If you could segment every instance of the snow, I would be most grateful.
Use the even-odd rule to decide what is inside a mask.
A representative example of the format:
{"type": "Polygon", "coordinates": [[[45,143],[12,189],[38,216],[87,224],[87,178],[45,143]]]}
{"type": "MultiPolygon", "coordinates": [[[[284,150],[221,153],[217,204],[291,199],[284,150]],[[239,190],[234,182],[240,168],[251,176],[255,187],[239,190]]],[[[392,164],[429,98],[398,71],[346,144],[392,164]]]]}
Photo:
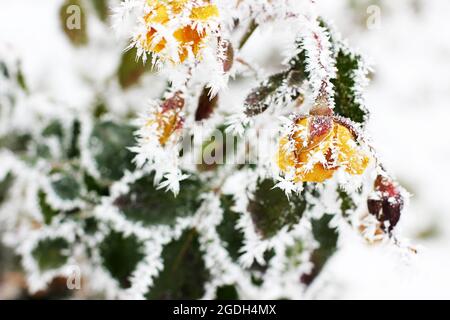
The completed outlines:
{"type": "Polygon", "coordinates": [[[387,253],[381,247],[367,250],[367,246],[349,239],[327,268],[331,278],[338,278],[342,286],[333,296],[338,298],[423,299],[450,299],[450,276],[448,272],[450,265],[450,210],[448,157],[450,153],[450,144],[448,130],[450,84],[448,77],[450,66],[448,59],[450,48],[450,39],[443,36],[444,30],[449,30],[450,22],[446,16],[450,9],[450,3],[444,0],[418,1],[422,12],[418,13],[411,9],[413,1],[382,1],[380,28],[369,30],[364,26],[359,28],[354,25],[343,7],[344,2],[324,0],[320,3],[328,18],[333,19],[340,30],[351,44],[370,56],[376,72],[374,80],[368,88],[366,99],[371,112],[369,127],[374,146],[382,157],[384,163],[413,195],[409,206],[400,223],[401,233],[424,247],[412,265],[398,264],[398,258],[387,253]],[[437,235],[425,240],[418,235],[431,228],[437,228],[437,235]]]}

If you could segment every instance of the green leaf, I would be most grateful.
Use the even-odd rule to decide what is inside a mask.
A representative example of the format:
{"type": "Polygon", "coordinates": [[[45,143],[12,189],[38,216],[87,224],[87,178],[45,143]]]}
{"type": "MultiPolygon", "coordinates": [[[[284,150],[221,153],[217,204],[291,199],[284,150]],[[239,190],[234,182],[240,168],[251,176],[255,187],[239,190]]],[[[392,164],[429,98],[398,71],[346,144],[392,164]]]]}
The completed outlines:
{"type": "Polygon", "coordinates": [[[285,105],[301,97],[300,89],[303,84],[310,76],[306,66],[306,52],[302,48],[302,41],[300,40],[295,43],[299,49],[299,53],[289,61],[287,70],[278,73],[271,76],[262,83],[256,88],[252,90],[245,100],[245,114],[250,117],[255,116],[264,112],[271,106],[269,105],[278,104],[285,105]]]}
{"type": "Polygon", "coordinates": [[[39,267],[42,271],[56,269],[62,266],[67,262],[69,245],[68,241],[63,238],[57,238],[53,239],[47,239],[41,240],[33,251],[32,255],[36,260],[39,267]]]}
{"type": "Polygon", "coordinates": [[[101,178],[108,182],[112,182],[120,179],[124,174],[125,170],[132,171],[135,167],[132,161],[134,157],[133,153],[128,148],[134,145],[134,131],[137,129],[133,126],[125,124],[121,124],[110,121],[103,121],[95,123],[89,142],[89,147],[97,166],[101,178]]]}
{"type": "Polygon", "coordinates": [[[128,219],[141,223],[147,226],[162,224],[169,225],[173,225],[178,217],[186,217],[194,214],[200,206],[202,202],[200,198],[202,189],[202,183],[196,176],[192,175],[187,179],[180,182],[180,193],[175,197],[172,192],[167,192],[161,189],[157,189],[154,184],[154,174],[148,174],[130,185],[130,189],[128,193],[119,197],[114,201],[114,205],[118,207],[128,219]]]}
{"type": "Polygon", "coordinates": [[[58,138],[58,139],[62,141],[64,138],[65,133],[64,129],[62,125],[59,121],[55,120],[54,120],[43,129],[42,134],[43,137],[50,137],[54,136],[58,138]]]}
{"type": "Polygon", "coordinates": [[[267,271],[269,267],[269,264],[271,261],[275,256],[275,252],[272,248],[271,250],[266,251],[263,256],[264,260],[264,264],[261,264],[255,261],[249,269],[251,276],[251,280],[254,285],[258,286],[262,286],[264,283],[264,278],[267,271]]]}
{"type": "Polygon", "coordinates": [[[218,287],[216,291],[216,299],[219,300],[237,300],[239,299],[239,295],[235,285],[223,285],[225,286],[218,287]]]}
{"type": "Polygon", "coordinates": [[[60,10],[60,19],[61,25],[65,34],[70,41],[74,46],[82,46],[88,44],[87,26],[87,22],[86,11],[82,4],[81,0],[66,0],[63,4],[60,10]]]}
{"type": "Polygon", "coordinates": [[[307,67],[306,60],[307,57],[306,52],[303,48],[303,39],[299,39],[296,41],[296,45],[298,53],[298,54],[292,58],[289,62],[289,67],[290,65],[291,69],[296,70],[303,73],[307,79],[308,78],[310,77],[310,72],[309,72],[307,67]]]}
{"type": "Polygon", "coordinates": [[[336,228],[331,228],[329,225],[334,215],[325,214],[321,219],[312,221],[312,226],[314,238],[319,242],[320,246],[321,256],[325,258],[321,260],[325,260],[335,252],[338,238],[338,233],[336,228]]]}
{"type": "Polygon", "coordinates": [[[126,237],[121,233],[113,231],[105,238],[99,248],[103,262],[103,266],[107,269],[113,278],[117,280],[122,288],[127,288],[131,285],[129,279],[139,262],[144,258],[143,245],[134,235],[126,237]]]}
{"type": "MultiPolygon", "coordinates": [[[[25,80],[20,63],[18,63],[17,67],[17,71],[15,75],[15,79],[17,83],[22,89],[23,91],[27,92],[27,86],[25,80]]],[[[0,72],[6,79],[10,79],[11,75],[9,70],[5,62],[1,61],[0,61],[0,72]]]]}
{"type": "Polygon", "coordinates": [[[254,33],[255,31],[258,27],[259,26],[257,22],[253,19],[252,19],[249,24],[245,33],[241,39],[238,47],[240,49],[242,49],[254,33]]]}
{"type": "Polygon", "coordinates": [[[0,182],[0,205],[7,199],[9,191],[13,184],[15,179],[12,173],[10,171],[0,182]]]}
{"type": "Polygon", "coordinates": [[[79,138],[81,127],[79,120],[74,120],[71,125],[66,127],[59,119],[49,119],[41,128],[40,135],[32,136],[30,134],[18,135],[10,135],[0,139],[0,146],[15,148],[15,152],[24,153],[25,160],[32,164],[39,160],[43,159],[55,162],[78,158],[79,156],[79,138]],[[56,141],[56,147],[54,144],[56,141]]]}
{"type": "Polygon", "coordinates": [[[71,133],[68,149],[67,154],[68,159],[78,158],[80,155],[79,139],[81,131],[81,122],[78,120],[74,120],[72,124],[71,133]]]}
{"type": "Polygon", "coordinates": [[[252,90],[245,100],[245,114],[250,117],[258,115],[266,111],[269,107],[271,105],[275,103],[287,103],[288,100],[296,100],[300,95],[298,89],[305,79],[304,72],[296,69],[290,69],[271,76],[256,88],[252,90]],[[286,95],[286,87],[289,87],[291,90],[295,88],[289,96],[286,95]]]}
{"type": "Polygon", "coordinates": [[[12,133],[1,137],[0,138],[0,148],[3,148],[8,149],[14,153],[23,153],[27,151],[30,143],[32,140],[32,138],[30,134],[12,133]]]}
{"type": "Polygon", "coordinates": [[[88,192],[93,192],[97,194],[99,196],[109,196],[109,190],[108,186],[105,185],[98,181],[93,177],[87,173],[85,171],[83,174],[83,182],[88,192]]]}
{"type": "Polygon", "coordinates": [[[53,160],[61,160],[61,158],[65,158],[65,154],[67,147],[67,130],[63,125],[60,120],[54,119],[46,123],[40,134],[40,137],[37,137],[32,140],[29,156],[31,161],[36,161],[40,159],[53,160]],[[52,148],[51,145],[48,141],[50,138],[53,143],[56,139],[57,144],[56,148],[52,148]]]}
{"type": "Polygon", "coordinates": [[[93,5],[96,13],[100,20],[104,21],[104,22],[108,20],[109,14],[108,4],[108,0],[92,0],[93,5]]]}
{"type": "Polygon", "coordinates": [[[290,259],[289,260],[295,267],[299,267],[302,263],[301,258],[301,254],[303,253],[304,249],[304,244],[302,240],[296,239],[293,245],[290,246],[286,248],[286,257],[290,259]]]}
{"type": "Polygon", "coordinates": [[[201,299],[205,293],[205,283],[210,279],[210,273],[206,268],[199,242],[199,236],[195,228],[184,232],[178,240],[173,241],[164,247],[162,254],[164,268],[154,281],[154,284],[146,296],[147,299],[165,299],[169,300],[180,299],[201,299]]]}
{"type": "Polygon", "coordinates": [[[333,37],[333,32],[332,27],[323,20],[320,20],[320,24],[330,35],[330,41],[332,45],[332,49],[336,57],[336,67],[337,71],[336,78],[331,80],[331,81],[335,88],[335,93],[334,97],[335,105],[334,111],[336,115],[339,115],[349,119],[355,122],[364,124],[369,116],[369,112],[365,106],[361,104],[360,95],[357,88],[360,84],[356,83],[357,78],[361,72],[364,63],[363,58],[361,55],[353,53],[350,49],[346,48],[346,44],[340,40],[333,37]]]}
{"type": "Polygon", "coordinates": [[[52,188],[57,196],[64,200],[73,201],[80,197],[81,193],[81,187],[80,183],[73,173],[66,171],[60,171],[53,174],[51,178],[52,182],[51,183],[52,188]]]}
{"type": "Polygon", "coordinates": [[[336,59],[337,77],[331,81],[335,87],[335,110],[334,108],[335,113],[358,123],[363,123],[367,120],[368,110],[360,102],[356,88],[358,85],[356,82],[356,77],[362,61],[362,56],[356,55],[340,50],[337,55],[336,59]]]}
{"type": "Polygon", "coordinates": [[[264,238],[269,238],[275,236],[282,228],[286,226],[290,228],[297,224],[300,220],[307,207],[307,202],[303,195],[292,194],[289,200],[284,192],[278,188],[274,188],[275,184],[273,180],[268,179],[258,181],[254,194],[250,197],[249,201],[248,210],[251,214],[254,223],[257,229],[264,238]]]}
{"type": "Polygon", "coordinates": [[[118,77],[120,85],[123,89],[127,89],[132,86],[138,83],[138,82],[145,72],[153,70],[151,63],[145,64],[137,59],[137,49],[133,48],[124,52],[122,57],[118,71],[118,77]]]}
{"type": "Polygon", "coordinates": [[[232,196],[227,195],[223,195],[220,200],[223,211],[223,216],[222,221],[217,227],[217,231],[221,240],[223,241],[228,252],[233,261],[237,261],[241,253],[240,250],[243,246],[244,238],[243,232],[237,229],[237,223],[241,214],[235,212],[231,209],[234,204],[234,200],[232,196]]]}
{"type": "Polygon", "coordinates": [[[88,218],[84,219],[83,220],[83,229],[86,234],[93,235],[99,230],[98,222],[95,218],[91,217],[88,218]]]}
{"type": "Polygon", "coordinates": [[[326,263],[329,259],[337,250],[338,232],[336,228],[330,228],[329,224],[333,217],[333,215],[326,214],[320,219],[311,221],[312,225],[312,229],[314,237],[319,243],[319,248],[315,250],[312,254],[311,261],[313,264],[313,268],[311,272],[302,276],[301,281],[309,286],[319,274],[322,270],[326,263]]]}
{"type": "Polygon", "coordinates": [[[16,80],[19,85],[22,89],[23,91],[27,92],[28,90],[28,89],[24,75],[22,71],[22,69],[20,65],[18,67],[18,71],[16,76],[16,80]]]}
{"type": "Polygon", "coordinates": [[[357,210],[357,206],[351,196],[342,188],[338,188],[337,192],[338,194],[338,200],[340,199],[341,200],[341,204],[340,208],[343,216],[348,217],[356,208],[357,210]]]}
{"type": "MultiPolygon", "coordinates": [[[[364,123],[368,115],[368,110],[361,104],[357,87],[356,78],[362,66],[362,57],[342,48],[343,44],[331,38],[334,48],[333,48],[336,53],[336,63],[337,73],[336,78],[331,80],[335,88],[335,93],[334,97],[335,105],[334,111],[336,114],[352,120],[358,123],[364,123]]],[[[300,39],[296,42],[299,49],[299,54],[290,61],[290,65],[293,70],[297,70],[303,74],[305,78],[309,78],[310,75],[306,67],[306,51],[302,49],[304,40],[300,39]]],[[[329,26],[325,22],[320,21],[321,26],[327,30],[331,34],[329,26]]]]}
{"type": "Polygon", "coordinates": [[[108,113],[108,108],[106,102],[102,100],[98,100],[93,109],[93,115],[95,119],[99,119],[103,116],[108,113]]]}
{"type": "MultiPolygon", "coordinates": [[[[49,173],[50,187],[51,188],[53,197],[58,197],[60,201],[72,201],[81,200],[84,194],[81,180],[78,176],[77,167],[70,166],[64,169],[60,168],[54,169],[49,173]]],[[[63,211],[53,203],[49,202],[48,196],[45,190],[38,190],[38,201],[45,223],[50,224],[55,216],[60,213],[71,214],[77,212],[78,208],[74,207],[69,210],[63,211]]]]}
{"type": "Polygon", "coordinates": [[[54,209],[49,205],[47,201],[47,197],[44,191],[40,190],[38,192],[38,201],[41,212],[44,219],[44,221],[47,225],[51,223],[54,216],[58,215],[59,211],[58,211],[54,209]]]}
{"type": "Polygon", "coordinates": [[[1,61],[0,62],[0,71],[3,76],[8,79],[10,78],[10,73],[7,66],[5,62],[1,61]]]}
{"type": "MultiPolygon", "coordinates": [[[[70,128],[65,128],[59,120],[53,120],[44,128],[42,132],[42,136],[46,138],[55,137],[58,139],[63,154],[63,158],[72,159],[80,157],[79,139],[81,131],[81,122],[77,119],[72,121],[70,128]]],[[[37,156],[42,157],[51,157],[49,148],[44,144],[37,144],[37,156]]]]}

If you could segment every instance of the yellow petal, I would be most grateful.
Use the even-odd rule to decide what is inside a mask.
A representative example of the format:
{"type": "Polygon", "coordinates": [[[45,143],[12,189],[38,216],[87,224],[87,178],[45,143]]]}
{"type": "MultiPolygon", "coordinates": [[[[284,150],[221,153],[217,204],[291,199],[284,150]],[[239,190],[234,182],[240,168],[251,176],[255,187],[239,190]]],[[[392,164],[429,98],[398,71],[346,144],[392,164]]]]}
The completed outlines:
{"type": "Polygon", "coordinates": [[[332,178],[335,172],[335,170],[327,169],[324,168],[322,164],[318,163],[316,163],[313,168],[312,170],[305,172],[304,171],[300,173],[296,176],[296,182],[306,182],[321,183],[326,181],[327,180],[332,178]]]}
{"type": "Polygon", "coordinates": [[[199,51],[200,51],[201,47],[205,34],[203,33],[198,33],[198,31],[194,29],[190,26],[185,27],[177,30],[174,34],[175,39],[179,42],[179,54],[180,62],[184,62],[188,56],[189,48],[197,58],[199,51]]]}
{"type": "Polygon", "coordinates": [[[283,137],[280,141],[277,162],[281,171],[288,172],[295,167],[295,182],[311,182],[320,183],[332,178],[335,172],[340,168],[342,168],[352,175],[358,175],[363,174],[369,163],[370,159],[366,153],[360,150],[351,131],[341,124],[334,122],[330,128],[319,135],[313,137],[310,131],[310,124],[312,120],[309,116],[308,118],[299,119],[296,124],[297,131],[292,135],[283,137]],[[294,151],[288,151],[285,146],[294,141],[294,151]],[[331,158],[332,150],[337,152],[337,159],[331,158]]]}
{"type": "Polygon", "coordinates": [[[154,10],[151,10],[144,18],[145,22],[148,24],[155,23],[164,24],[168,22],[169,20],[168,10],[166,6],[162,5],[157,5],[154,10]]]}
{"type": "Polygon", "coordinates": [[[337,126],[336,141],[339,152],[338,159],[339,164],[343,166],[347,172],[354,175],[358,175],[363,174],[368,165],[370,161],[369,157],[365,153],[359,149],[353,136],[349,129],[339,124],[337,126]]]}
{"type": "Polygon", "coordinates": [[[288,150],[289,138],[287,137],[283,137],[280,141],[277,159],[277,163],[281,171],[286,172],[287,172],[292,168],[294,167],[295,163],[295,158],[293,153],[288,150]]]}
{"type": "Polygon", "coordinates": [[[218,17],[219,16],[219,12],[217,6],[213,5],[208,5],[206,6],[194,8],[192,9],[190,18],[193,20],[202,21],[206,21],[214,17],[218,17]]]}

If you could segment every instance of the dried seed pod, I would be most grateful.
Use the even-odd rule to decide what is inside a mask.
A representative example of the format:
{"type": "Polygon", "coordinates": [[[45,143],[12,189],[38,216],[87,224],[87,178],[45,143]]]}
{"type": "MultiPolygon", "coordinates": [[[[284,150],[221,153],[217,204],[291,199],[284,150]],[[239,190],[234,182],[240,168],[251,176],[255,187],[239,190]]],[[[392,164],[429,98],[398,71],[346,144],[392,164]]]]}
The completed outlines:
{"type": "Polygon", "coordinates": [[[404,198],[400,187],[389,177],[379,174],[375,181],[374,187],[375,189],[373,193],[369,197],[367,203],[369,212],[377,218],[377,220],[381,222],[382,229],[391,233],[400,220],[402,210],[404,206],[404,198]],[[386,226],[386,222],[388,222],[389,226],[386,226]]]}
{"type": "Polygon", "coordinates": [[[211,98],[209,94],[209,89],[206,87],[204,87],[202,93],[199,98],[198,105],[195,116],[195,120],[198,121],[206,120],[206,119],[210,118],[216,108],[218,104],[219,98],[218,94],[211,98]]]}
{"type": "Polygon", "coordinates": [[[223,43],[225,55],[225,59],[223,61],[223,70],[226,74],[227,73],[232,69],[234,62],[234,49],[230,41],[224,41],[223,43]]]}

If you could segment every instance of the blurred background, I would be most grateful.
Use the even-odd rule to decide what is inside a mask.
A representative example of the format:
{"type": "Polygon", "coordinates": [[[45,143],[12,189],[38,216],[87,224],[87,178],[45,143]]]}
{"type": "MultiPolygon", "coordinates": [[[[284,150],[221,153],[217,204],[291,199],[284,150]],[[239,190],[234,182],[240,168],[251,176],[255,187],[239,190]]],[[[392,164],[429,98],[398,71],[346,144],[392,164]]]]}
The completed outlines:
{"type": "MultiPolygon", "coordinates": [[[[399,232],[420,250],[416,257],[403,259],[396,254],[379,247],[369,247],[356,237],[343,240],[339,251],[327,266],[323,276],[330,285],[325,288],[313,288],[310,298],[356,299],[450,299],[450,193],[449,180],[450,136],[447,131],[450,112],[450,18],[450,2],[446,0],[318,0],[323,17],[333,22],[350,44],[368,57],[373,67],[372,82],[367,92],[367,103],[372,113],[369,129],[374,145],[388,168],[412,194],[411,202],[400,223],[399,232]]],[[[114,38],[112,30],[95,20],[90,35],[94,48],[74,50],[64,35],[58,17],[62,0],[37,1],[33,0],[0,0],[0,43],[5,44],[18,56],[30,90],[41,93],[70,108],[83,108],[102,96],[114,96],[115,87],[102,85],[115,67],[123,49],[114,38]],[[111,38],[105,41],[104,34],[109,34],[111,38]]],[[[26,297],[23,278],[18,271],[16,258],[5,248],[0,246],[0,298],[26,297]]],[[[149,91],[144,89],[150,85],[155,96],[159,92],[150,76],[141,80],[140,86],[130,89],[121,98],[111,99],[112,108],[123,113],[123,104],[139,109],[149,97],[149,91]]],[[[272,59],[273,53],[269,52],[260,57],[255,56],[253,60],[272,59]]],[[[255,55],[261,51],[250,48],[248,53],[255,55]]],[[[127,85],[127,79],[123,79],[122,88],[127,85]]]]}

